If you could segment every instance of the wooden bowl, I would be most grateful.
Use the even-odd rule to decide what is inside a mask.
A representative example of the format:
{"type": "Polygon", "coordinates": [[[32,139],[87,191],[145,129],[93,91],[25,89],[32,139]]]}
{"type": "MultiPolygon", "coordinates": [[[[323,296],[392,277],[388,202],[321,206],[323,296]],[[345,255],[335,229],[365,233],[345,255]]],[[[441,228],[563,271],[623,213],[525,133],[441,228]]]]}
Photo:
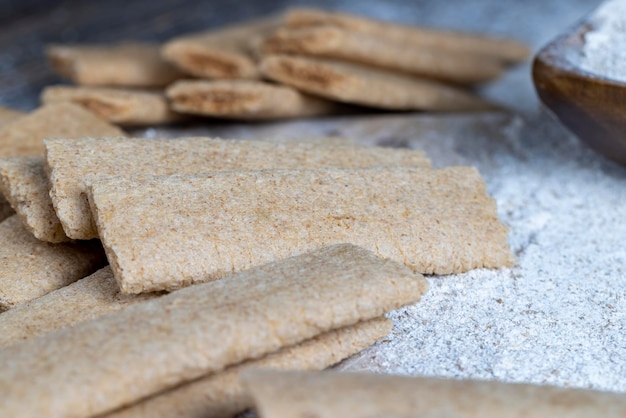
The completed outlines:
{"type": "Polygon", "coordinates": [[[558,119],[583,141],[596,151],[619,164],[626,165],[626,83],[613,80],[580,69],[577,65],[582,54],[585,33],[593,29],[591,20],[584,20],[573,29],[552,41],[537,54],[533,63],[533,80],[539,96],[543,103],[554,112],[558,119]]]}

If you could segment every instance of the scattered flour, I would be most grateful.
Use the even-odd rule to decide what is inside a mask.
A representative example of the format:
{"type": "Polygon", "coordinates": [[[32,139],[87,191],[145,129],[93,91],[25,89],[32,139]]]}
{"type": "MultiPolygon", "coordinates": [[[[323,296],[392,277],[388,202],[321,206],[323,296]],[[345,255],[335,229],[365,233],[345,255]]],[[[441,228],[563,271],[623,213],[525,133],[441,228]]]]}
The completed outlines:
{"type": "Polygon", "coordinates": [[[601,76],[619,81],[626,82],[626,0],[609,0],[600,6],[591,18],[592,29],[585,34],[585,40],[582,58],[580,64],[582,69],[601,76]]]}

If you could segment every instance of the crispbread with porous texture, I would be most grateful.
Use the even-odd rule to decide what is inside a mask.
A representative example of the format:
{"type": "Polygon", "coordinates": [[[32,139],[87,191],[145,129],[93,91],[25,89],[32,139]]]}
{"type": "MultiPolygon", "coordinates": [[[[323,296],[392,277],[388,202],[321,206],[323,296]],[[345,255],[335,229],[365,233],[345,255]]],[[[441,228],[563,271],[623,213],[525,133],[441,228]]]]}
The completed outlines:
{"type": "Polygon", "coordinates": [[[335,114],[341,110],[340,104],[304,94],[290,87],[254,80],[218,80],[216,81],[180,81],[175,83],[167,89],[166,93],[171,102],[172,108],[179,112],[223,118],[258,120],[265,120],[307,117],[335,114]]]}
{"type": "Polygon", "coordinates": [[[278,18],[270,17],[245,22],[238,24],[198,33],[189,34],[178,37],[166,43],[162,49],[162,56],[185,72],[197,77],[215,79],[257,79],[261,77],[250,47],[251,39],[269,34],[278,24],[278,18]]]}
{"type": "Polygon", "coordinates": [[[0,190],[9,201],[25,227],[39,240],[56,243],[69,241],[55,212],[49,194],[48,182],[44,169],[44,162],[42,157],[16,157],[7,159],[0,159],[0,190]]]}
{"type": "Polygon", "coordinates": [[[597,417],[616,418],[626,416],[626,399],[623,394],[561,387],[489,381],[447,379],[428,377],[395,376],[369,373],[307,372],[268,370],[257,370],[242,372],[242,379],[255,403],[256,410],[261,418],[315,417],[320,418],[352,417],[357,418],[383,417],[394,418],[419,417],[480,418],[548,418],[557,417],[580,418],[597,417]]]}
{"type": "Polygon", "coordinates": [[[59,103],[46,105],[15,121],[0,128],[0,157],[42,156],[44,152],[43,139],[53,137],[60,138],[118,136],[124,135],[124,132],[81,107],[70,103],[59,103]]]}
{"type": "Polygon", "coordinates": [[[299,8],[287,12],[284,19],[286,26],[292,28],[300,28],[316,26],[334,26],[369,35],[378,38],[407,44],[418,47],[427,47],[439,50],[462,53],[469,53],[513,63],[525,61],[530,56],[531,52],[527,46],[518,41],[477,34],[438,30],[414,26],[406,26],[345,13],[324,11],[319,9],[299,8]]]}
{"type": "Polygon", "coordinates": [[[218,279],[230,273],[337,243],[348,242],[365,247],[378,255],[401,262],[418,272],[426,274],[447,274],[464,272],[476,268],[497,268],[511,265],[513,260],[507,241],[507,228],[498,220],[495,202],[487,195],[483,180],[474,167],[458,167],[439,169],[402,167],[394,168],[236,171],[193,175],[126,177],[95,179],[87,191],[100,236],[113,272],[123,293],[135,293],[175,289],[192,283],[218,279]]]}
{"type": "Polygon", "coordinates": [[[105,257],[99,242],[95,241],[75,243],[52,244],[37,240],[22,224],[18,217],[14,215],[0,223],[0,279],[0,311],[7,310],[67,285],[92,273],[105,264],[105,257]]]}
{"type": "Polygon", "coordinates": [[[388,311],[419,301],[427,286],[426,280],[400,264],[379,258],[364,249],[345,244],[327,248],[239,273],[226,279],[203,284],[140,303],[95,319],[8,347],[0,351],[0,410],[7,416],[53,416],[59,418],[91,416],[108,412],[188,381],[220,371],[227,367],[294,345],[328,331],[378,317],[388,311]]]}
{"type": "Polygon", "coordinates": [[[123,308],[132,304],[161,295],[157,293],[130,296],[121,294],[109,267],[107,266],[84,278],[38,298],[22,304],[0,315],[0,348],[77,324],[123,308]]]}
{"type": "Polygon", "coordinates": [[[343,102],[378,108],[394,110],[467,111],[495,109],[492,105],[465,90],[424,78],[420,78],[357,64],[331,60],[323,58],[280,55],[270,55],[263,58],[260,65],[261,72],[268,78],[295,88],[304,92],[343,102]]]}
{"type": "Polygon", "coordinates": [[[52,67],[59,75],[80,85],[130,87],[164,87],[179,78],[184,77],[182,73],[172,65],[161,58],[160,51],[160,45],[145,43],[128,43],[109,45],[85,44],[71,45],[51,45],[46,49],[46,53],[52,67]]]}
{"type": "Polygon", "coordinates": [[[298,345],[282,349],[259,360],[249,361],[229,368],[223,371],[180,386],[108,415],[105,418],[207,418],[228,418],[254,405],[239,381],[239,374],[245,370],[259,367],[283,370],[321,370],[361,351],[389,333],[391,329],[391,321],[384,318],[378,318],[328,332],[298,345]]]}
{"type": "Polygon", "coordinates": [[[402,149],[380,148],[363,148],[350,146],[303,144],[292,142],[279,144],[260,141],[241,141],[204,138],[184,138],[171,140],[110,138],[100,139],[46,140],[47,155],[46,160],[51,187],[51,196],[57,213],[68,236],[75,239],[90,239],[98,236],[86,197],[86,180],[90,177],[106,177],[120,175],[141,175],[145,174],[166,175],[179,173],[188,174],[217,170],[288,168],[395,166],[429,166],[430,162],[421,152],[402,149]]]}
{"type": "Polygon", "coordinates": [[[71,86],[49,86],[44,89],[41,96],[42,103],[70,102],[82,106],[109,122],[126,126],[139,126],[165,124],[176,122],[182,120],[183,116],[171,110],[163,93],[164,92],[145,90],[99,87],[71,86]]]}
{"type": "Polygon", "coordinates": [[[27,114],[21,111],[1,106],[0,107],[0,127],[8,123],[12,122],[27,114]]]}
{"type": "Polygon", "coordinates": [[[259,49],[262,54],[292,54],[313,56],[337,59],[403,72],[456,83],[471,84],[494,80],[503,74],[504,66],[497,60],[466,53],[452,53],[444,50],[424,47],[420,48],[404,43],[389,41],[385,39],[332,26],[314,26],[289,30],[282,29],[267,38],[260,44],[259,49]]]}

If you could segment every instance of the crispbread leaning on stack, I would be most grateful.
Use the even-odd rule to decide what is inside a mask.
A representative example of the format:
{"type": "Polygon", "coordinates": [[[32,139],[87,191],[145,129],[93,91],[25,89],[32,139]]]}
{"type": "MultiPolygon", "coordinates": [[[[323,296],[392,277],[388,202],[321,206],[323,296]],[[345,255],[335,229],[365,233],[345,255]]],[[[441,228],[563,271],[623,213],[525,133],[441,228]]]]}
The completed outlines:
{"type": "Polygon", "coordinates": [[[367,251],[351,245],[338,245],[243,272],[220,281],[207,283],[136,304],[108,315],[11,346],[0,351],[0,392],[0,409],[9,416],[50,415],[60,417],[89,416],[104,413],[188,381],[221,371],[227,367],[296,344],[325,332],[381,316],[388,311],[419,300],[426,289],[426,280],[400,264],[381,259],[367,251]]]}

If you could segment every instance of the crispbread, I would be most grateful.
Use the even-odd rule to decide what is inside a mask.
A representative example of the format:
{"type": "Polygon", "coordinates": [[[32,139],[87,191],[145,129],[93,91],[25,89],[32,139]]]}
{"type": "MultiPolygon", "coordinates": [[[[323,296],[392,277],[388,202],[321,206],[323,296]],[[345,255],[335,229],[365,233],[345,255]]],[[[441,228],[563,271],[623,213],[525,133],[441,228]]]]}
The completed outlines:
{"type": "Polygon", "coordinates": [[[85,195],[86,191],[85,181],[89,177],[107,177],[121,174],[130,175],[150,174],[165,175],[178,173],[189,174],[217,170],[286,168],[339,167],[363,167],[383,165],[402,166],[430,166],[429,160],[419,151],[385,148],[362,148],[342,146],[289,143],[280,144],[257,141],[240,141],[203,138],[186,138],[173,140],[119,139],[100,139],[46,140],[48,173],[51,184],[51,195],[56,211],[68,236],[75,239],[90,239],[98,236],[85,195]]]}
{"type": "Polygon", "coordinates": [[[365,247],[380,256],[399,261],[420,273],[439,274],[461,273],[475,268],[496,268],[511,265],[513,259],[507,243],[507,228],[498,221],[495,202],[487,195],[483,181],[474,167],[456,167],[436,170],[425,168],[400,167],[394,168],[237,171],[192,175],[129,177],[94,179],[88,193],[94,217],[113,272],[123,293],[136,293],[175,289],[196,282],[218,279],[229,273],[333,244],[348,242],[365,247]]]}
{"type": "Polygon", "coordinates": [[[163,92],[145,90],[97,87],[71,86],[50,86],[45,88],[41,96],[42,103],[71,102],[84,107],[106,120],[113,123],[128,126],[139,126],[174,123],[181,120],[183,116],[170,109],[163,92]]]}
{"type": "Polygon", "coordinates": [[[391,329],[391,321],[384,318],[379,318],[329,332],[297,345],[286,348],[255,361],[251,361],[231,367],[223,371],[173,389],[106,416],[106,418],[197,418],[228,418],[252,406],[252,402],[239,381],[239,374],[245,370],[259,367],[284,370],[322,370],[364,349],[389,333],[391,329]]]}
{"type": "Polygon", "coordinates": [[[179,112],[224,118],[261,120],[266,119],[278,119],[327,115],[337,113],[342,109],[339,104],[301,93],[293,88],[255,80],[219,80],[215,81],[179,81],[168,88],[166,93],[171,102],[172,108],[179,112]]]}
{"type": "Polygon", "coordinates": [[[242,378],[253,399],[260,418],[315,417],[320,418],[351,417],[356,418],[377,417],[400,418],[412,417],[485,418],[549,418],[554,417],[585,418],[592,417],[615,418],[626,416],[626,398],[623,394],[561,387],[474,380],[460,380],[425,377],[394,376],[369,373],[304,372],[269,370],[250,370],[242,373],[242,378]]]}
{"type": "Polygon", "coordinates": [[[164,87],[184,75],[169,63],[162,59],[160,55],[160,45],[144,43],[121,43],[114,45],[87,45],[50,45],[45,52],[53,68],[59,75],[80,85],[130,87],[164,87]]]}
{"type": "Polygon", "coordinates": [[[13,109],[1,106],[0,107],[0,127],[8,123],[12,122],[25,115],[27,113],[13,109]]]}
{"type": "Polygon", "coordinates": [[[158,292],[136,296],[122,295],[108,266],[99,270],[91,275],[38,298],[22,304],[0,315],[0,348],[20,342],[24,340],[36,337],[98,317],[107,313],[115,311],[138,302],[159,296],[158,292]]]}
{"type": "Polygon", "coordinates": [[[91,416],[107,412],[182,383],[222,370],[226,367],[299,343],[328,331],[378,317],[388,311],[419,300],[427,287],[426,280],[400,264],[378,258],[364,249],[345,244],[327,248],[236,274],[227,279],[199,285],[140,303],[95,319],[8,347],[0,351],[0,408],[5,416],[53,416],[58,418],[91,416]]]}
{"type": "Polygon", "coordinates": [[[27,230],[40,240],[48,242],[56,243],[69,241],[55,212],[49,194],[49,188],[44,169],[44,162],[42,157],[15,157],[7,159],[0,159],[0,190],[9,201],[27,230]]]}
{"type": "Polygon", "coordinates": [[[299,8],[289,11],[285,16],[285,25],[291,28],[299,28],[315,26],[334,26],[369,35],[378,38],[420,47],[427,47],[438,50],[446,50],[451,52],[470,53],[498,59],[507,62],[520,62],[529,58],[531,51],[527,46],[515,40],[503,39],[483,35],[430,29],[413,26],[406,26],[344,13],[323,11],[318,9],[299,8]]]}
{"type": "Polygon", "coordinates": [[[356,64],[319,58],[301,57],[282,55],[270,55],[262,59],[260,66],[262,73],[267,77],[308,93],[343,102],[379,108],[398,110],[466,111],[494,109],[494,106],[464,90],[427,79],[420,79],[410,76],[356,64]]]}
{"type": "Polygon", "coordinates": [[[278,25],[278,19],[274,17],[269,17],[203,32],[185,35],[174,39],[163,45],[162,56],[182,70],[197,77],[215,79],[235,79],[239,78],[256,79],[260,78],[257,65],[252,55],[249,45],[252,38],[268,34],[278,25]]]}
{"type": "Polygon", "coordinates": [[[20,118],[15,121],[0,128],[0,157],[42,156],[44,152],[43,139],[53,137],[63,138],[82,137],[117,136],[124,135],[124,132],[79,106],[69,103],[59,103],[44,106],[27,115],[20,118]]]}
{"type": "Polygon", "coordinates": [[[40,241],[33,237],[24,227],[18,217],[14,215],[0,223],[0,277],[0,311],[7,310],[67,285],[92,273],[105,264],[105,257],[99,242],[95,241],[76,243],[52,244],[40,241]]]}
{"type": "Polygon", "coordinates": [[[451,53],[441,49],[419,48],[403,43],[395,42],[365,34],[331,26],[315,26],[289,30],[282,29],[265,39],[259,47],[262,54],[296,54],[344,60],[451,82],[468,84],[484,82],[498,78],[504,72],[504,66],[497,60],[466,53],[451,53]]]}

